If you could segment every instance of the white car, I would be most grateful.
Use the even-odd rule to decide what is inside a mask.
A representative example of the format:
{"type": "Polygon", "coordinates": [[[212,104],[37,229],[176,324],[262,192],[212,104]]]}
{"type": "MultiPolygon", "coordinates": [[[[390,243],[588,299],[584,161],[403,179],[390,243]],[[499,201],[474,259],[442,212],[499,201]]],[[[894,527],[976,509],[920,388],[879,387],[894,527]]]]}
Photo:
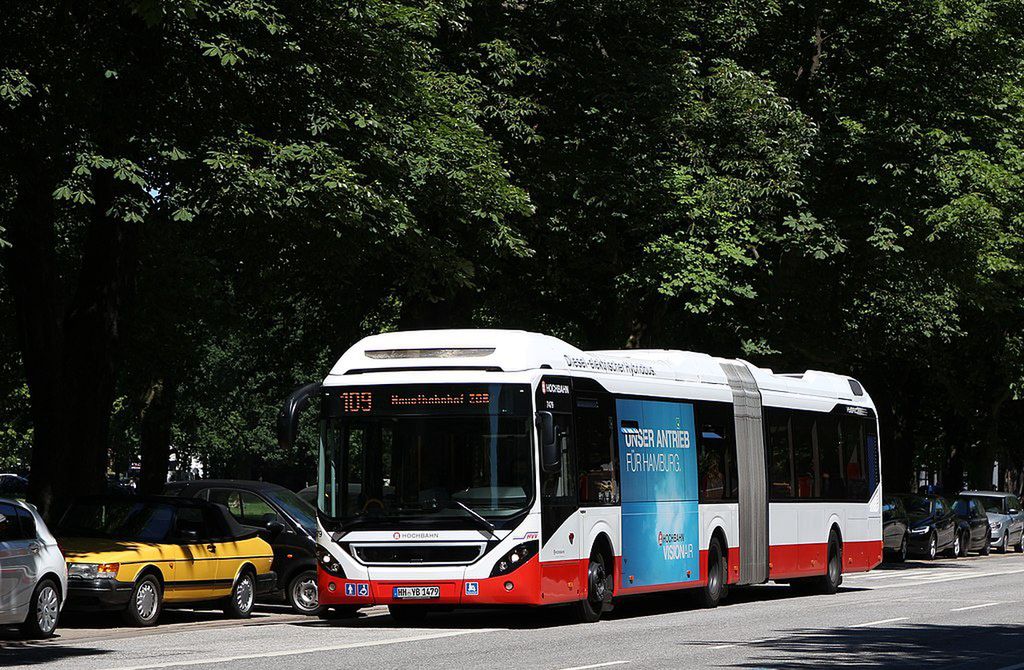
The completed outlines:
{"type": "Polygon", "coordinates": [[[20,625],[26,637],[41,638],[51,636],[57,627],[67,591],[67,574],[65,561],[55,539],[36,510],[30,505],[19,501],[0,498],[0,626],[20,625]]]}

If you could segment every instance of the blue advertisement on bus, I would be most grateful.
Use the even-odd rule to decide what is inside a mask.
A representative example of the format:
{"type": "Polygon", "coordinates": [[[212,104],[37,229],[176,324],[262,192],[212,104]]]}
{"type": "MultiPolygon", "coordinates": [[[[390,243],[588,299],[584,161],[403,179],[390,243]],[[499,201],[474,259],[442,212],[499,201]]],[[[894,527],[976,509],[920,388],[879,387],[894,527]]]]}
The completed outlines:
{"type": "Polygon", "coordinates": [[[620,399],[616,401],[622,497],[622,554],[623,584],[626,588],[696,581],[699,577],[699,524],[698,515],[696,437],[692,404],[660,401],[620,399]]]}

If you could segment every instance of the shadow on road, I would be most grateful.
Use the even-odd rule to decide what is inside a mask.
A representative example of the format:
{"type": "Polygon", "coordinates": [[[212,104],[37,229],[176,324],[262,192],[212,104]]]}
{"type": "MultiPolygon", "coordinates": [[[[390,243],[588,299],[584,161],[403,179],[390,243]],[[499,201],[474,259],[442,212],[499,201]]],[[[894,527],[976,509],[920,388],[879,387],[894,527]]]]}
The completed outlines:
{"type": "MultiPolygon", "coordinates": [[[[463,608],[431,612],[424,621],[408,625],[420,629],[471,629],[497,628],[515,630],[530,630],[565,626],[576,623],[572,607],[565,606],[540,608],[463,608]]],[[[696,604],[696,595],[685,590],[658,594],[629,596],[616,602],[615,609],[605,615],[605,619],[613,621],[655,616],[700,609],[696,604]]],[[[760,602],[802,597],[815,597],[798,593],[786,585],[771,584],[752,587],[731,587],[728,597],[719,607],[725,608],[752,602],[760,602]]],[[[401,627],[389,615],[367,616],[362,613],[355,617],[322,620],[312,619],[288,621],[290,625],[308,627],[388,628],[401,627]]],[[[865,590],[853,587],[842,587],[840,593],[865,590]]]]}
{"type": "Polygon", "coordinates": [[[105,650],[78,647],[62,644],[59,637],[45,641],[24,641],[0,637],[0,667],[8,667],[14,665],[37,665],[65,659],[98,656],[111,653],[105,650]]]}
{"type": "MultiPolygon", "coordinates": [[[[731,643],[748,649],[753,660],[734,664],[730,667],[767,668],[785,670],[830,667],[859,668],[914,668],[934,666],[945,668],[998,667],[1014,661],[1024,646],[1024,625],[970,625],[966,623],[962,625],[905,625],[888,627],[876,626],[865,628],[798,629],[790,631],[784,637],[749,643],[731,643]]],[[[712,646],[723,643],[710,641],[701,644],[712,646]]]]}

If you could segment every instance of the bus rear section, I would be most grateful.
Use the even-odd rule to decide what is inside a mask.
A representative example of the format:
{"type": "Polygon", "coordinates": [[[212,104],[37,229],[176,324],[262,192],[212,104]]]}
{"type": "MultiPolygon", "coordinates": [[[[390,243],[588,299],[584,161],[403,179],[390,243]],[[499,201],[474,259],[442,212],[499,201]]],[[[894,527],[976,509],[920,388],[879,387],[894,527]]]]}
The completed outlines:
{"type": "Polygon", "coordinates": [[[877,421],[870,399],[853,379],[825,373],[778,375],[743,362],[673,351],[583,352],[553,338],[519,331],[430,331],[373,336],[350,348],[321,385],[310,385],[287,402],[279,423],[283,444],[295,436],[297,409],[312,401],[319,405],[321,435],[319,489],[320,604],[346,613],[367,605],[387,604],[398,619],[416,620],[430,610],[481,605],[570,605],[582,621],[596,621],[619,596],[695,588],[701,604],[715,606],[731,586],[775,580],[830,594],[838,588],[843,573],[871,569],[881,560],[880,476],[877,421]]]}

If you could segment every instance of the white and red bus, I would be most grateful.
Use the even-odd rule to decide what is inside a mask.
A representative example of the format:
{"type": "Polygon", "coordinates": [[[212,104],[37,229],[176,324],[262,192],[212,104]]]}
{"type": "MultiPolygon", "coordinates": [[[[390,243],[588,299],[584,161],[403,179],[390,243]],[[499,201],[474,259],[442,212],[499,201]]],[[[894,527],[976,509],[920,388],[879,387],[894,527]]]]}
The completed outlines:
{"type": "Polygon", "coordinates": [[[835,593],[845,572],[868,571],[882,560],[878,423],[872,400],[856,379],[829,373],[777,374],[742,361],[671,350],[582,351],[553,337],[517,330],[436,330],[369,336],[347,350],[322,383],[306,385],[289,398],[278,420],[281,444],[292,444],[301,407],[318,402],[321,434],[319,489],[319,598],[322,605],[345,611],[386,603],[397,620],[414,621],[434,607],[513,604],[535,606],[572,603],[582,621],[596,621],[617,597],[660,591],[695,588],[703,605],[715,606],[730,586],[780,581],[812,591],[835,593]]]}

